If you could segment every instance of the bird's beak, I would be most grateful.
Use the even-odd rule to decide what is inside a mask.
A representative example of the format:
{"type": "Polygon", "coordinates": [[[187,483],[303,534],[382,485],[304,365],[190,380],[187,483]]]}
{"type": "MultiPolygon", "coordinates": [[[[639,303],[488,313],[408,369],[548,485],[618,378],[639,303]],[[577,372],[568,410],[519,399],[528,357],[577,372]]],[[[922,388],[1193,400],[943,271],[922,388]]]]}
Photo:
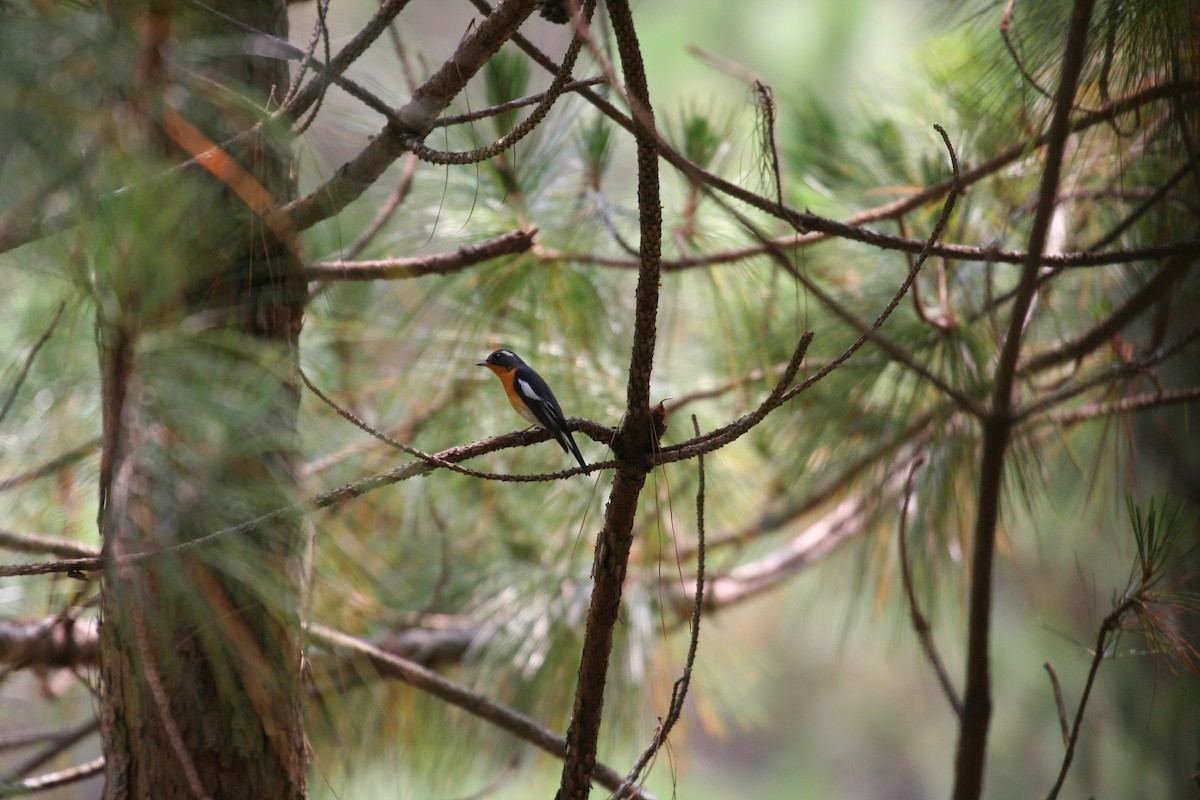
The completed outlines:
{"type": "Polygon", "coordinates": [[[487,362],[486,361],[484,362],[477,362],[476,366],[487,366],[487,362]]]}

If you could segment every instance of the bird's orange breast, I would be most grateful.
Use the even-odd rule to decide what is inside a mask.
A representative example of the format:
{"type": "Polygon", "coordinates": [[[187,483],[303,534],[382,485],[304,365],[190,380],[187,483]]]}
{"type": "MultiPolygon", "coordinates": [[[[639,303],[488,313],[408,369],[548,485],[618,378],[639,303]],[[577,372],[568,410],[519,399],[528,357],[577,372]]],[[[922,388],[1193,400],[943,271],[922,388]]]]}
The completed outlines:
{"type": "Polygon", "coordinates": [[[485,365],[498,376],[503,386],[510,403],[515,411],[524,419],[534,425],[541,427],[540,423],[532,413],[519,393],[515,383],[516,370],[490,364],[485,365]]]}

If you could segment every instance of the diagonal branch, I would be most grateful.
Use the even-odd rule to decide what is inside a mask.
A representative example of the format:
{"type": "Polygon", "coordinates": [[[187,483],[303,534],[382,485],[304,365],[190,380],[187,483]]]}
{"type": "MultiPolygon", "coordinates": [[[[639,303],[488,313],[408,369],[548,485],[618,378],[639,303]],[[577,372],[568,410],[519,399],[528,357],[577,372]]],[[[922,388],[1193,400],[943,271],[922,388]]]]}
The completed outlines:
{"type": "Polygon", "coordinates": [[[65,302],[60,301],[56,310],[48,326],[30,350],[13,386],[0,412],[0,422],[2,422],[10,411],[18,393],[24,382],[38,353],[51,336],[61,317],[65,308],[65,302]]]}
{"type": "Polygon", "coordinates": [[[398,111],[398,118],[388,123],[358,155],[342,166],[330,180],[307,195],[284,206],[278,213],[287,217],[295,230],[303,230],[334,215],[366,191],[400,155],[410,150],[413,140],[420,140],[432,129],[437,117],[463,89],[468,81],[514,33],[536,6],[536,0],[504,0],[465,37],[454,53],[413,95],[409,102],[398,111]]]}
{"type": "Polygon", "coordinates": [[[335,79],[343,74],[388,27],[392,21],[408,4],[408,0],[387,0],[381,4],[372,17],[314,78],[288,100],[278,113],[294,121],[300,118],[321,96],[335,79]]]}
{"type": "Polygon", "coordinates": [[[911,465],[905,487],[899,523],[898,543],[902,578],[913,626],[926,657],[933,669],[944,694],[956,715],[961,718],[962,704],[934,642],[930,625],[920,608],[916,594],[908,552],[906,533],[914,480],[917,471],[925,462],[924,456],[918,456],[911,465]]]}
{"type": "Polygon", "coordinates": [[[1089,330],[1051,350],[1034,355],[1018,368],[1018,373],[1025,374],[1037,371],[1069,361],[1081,359],[1117,334],[1147,308],[1168,292],[1176,281],[1183,275],[1195,258],[1191,256],[1178,256],[1169,260],[1140,288],[1109,316],[1089,330]]]}
{"type": "MultiPolygon", "coordinates": [[[[366,657],[381,674],[398,679],[420,690],[445,701],[501,728],[559,758],[567,758],[568,744],[533,719],[470,690],[412,661],[384,651],[365,641],[314,623],[306,628],[310,637],[323,645],[343,652],[347,651],[366,657]]],[[[607,788],[614,789],[620,785],[622,776],[611,768],[598,763],[593,773],[596,781],[607,788]]],[[[652,800],[652,796],[639,789],[629,797],[652,800]]]]}
{"type": "Polygon", "coordinates": [[[510,149],[535,129],[543,120],[559,97],[565,93],[575,63],[583,44],[586,29],[595,11],[597,0],[585,0],[580,10],[580,17],[576,24],[576,34],[572,39],[564,56],[561,67],[555,74],[550,86],[539,98],[535,109],[509,132],[490,144],[474,150],[461,152],[449,152],[436,150],[416,141],[410,142],[411,150],[422,160],[438,164],[474,164],[494,158],[510,149]]]}

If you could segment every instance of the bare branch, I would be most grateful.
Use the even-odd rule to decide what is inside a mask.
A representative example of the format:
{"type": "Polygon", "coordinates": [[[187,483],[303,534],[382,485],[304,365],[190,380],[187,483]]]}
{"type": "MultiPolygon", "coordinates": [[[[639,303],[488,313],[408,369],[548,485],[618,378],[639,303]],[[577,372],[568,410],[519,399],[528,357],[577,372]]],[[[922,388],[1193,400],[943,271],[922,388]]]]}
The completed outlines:
{"type": "Polygon", "coordinates": [[[90,557],[96,553],[96,548],[70,540],[54,537],[0,530],[0,548],[21,552],[53,555],[62,558],[85,558],[90,557]]]}
{"type": "Polygon", "coordinates": [[[1046,244],[1064,158],[1065,143],[1071,128],[1070,118],[1083,61],[1094,0],[1074,0],[1062,62],[1062,74],[1047,135],[1046,160],[1027,249],[1031,256],[1023,267],[1021,280],[1011,311],[1011,318],[995,372],[995,383],[989,412],[983,419],[983,436],[969,594],[967,662],[962,714],[955,763],[954,800],[978,800],[982,793],[986,750],[991,715],[990,628],[994,553],[1006,456],[1012,425],[1013,390],[1021,347],[1022,335],[1036,290],[1040,256],[1046,244]]]}
{"type": "Polygon", "coordinates": [[[1044,419],[1048,422],[1068,427],[1085,420],[1117,414],[1151,409],[1173,405],[1200,402],[1200,386],[1185,389],[1148,393],[1123,397],[1113,401],[1092,403],[1074,410],[1047,415],[1044,419]]]}
{"type": "MultiPolygon", "coordinates": [[[[689,686],[698,646],[700,624],[704,601],[705,567],[705,482],[704,455],[699,455],[698,460],[697,517],[697,569],[691,619],[691,633],[682,676],[674,683],[666,717],[661,722],[650,744],[643,752],[620,786],[614,793],[615,800],[622,800],[628,791],[638,780],[640,775],[665,743],[671,731],[680,717],[689,686]]],[[[698,420],[692,415],[693,429],[696,436],[700,435],[698,420]]]]}
{"type": "MultiPolygon", "coordinates": [[[[319,624],[310,624],[307,629],[310,637],[328,647],[366,657],[381,674],[398,679],[420,690],[447,702],[493,724],[559,758],[564,758],[567,750],[566,742],[532,719],[447,679],[407,659],[382,651],[366,641],[344,634],[319,624]]],[[[614,770],[598,763],[594,771],[594,779],[606,788],[615,789],[620,785],[622,776],[614,770]]],[[[641,789],[629,797],[653,800],[652,796],[641,789]]]]}
{"type": "MultiPolygon", "coordinates": [[[[432,124],[434,129],[467,123],[497,115],[541,102],[550,95],[550,90],[538,93],[491,106],[473,112],[441,117],[432,124]]],[[[565,84],[561,90],[562,94],[576,92],[582,89],[604,83],[605,79],[602,75],[589,78],[570,81],[565,84]]]]}
{"type": "Polygon", "coordinates": [[[52,459],[44,464],[26,472],[7,478],[0,482],[0,492],[20,487],[32,481],[55,474],[61,470],[89,456],[99,448],[101,442],[100,438],[94,438],[52,459]]]}
{"type": "Polygon", "coordinates": [[[65,301],[60,301],[50,323],[30,350],[14,384],[3,406],[0,410],[0,422],[2,422],[11,409],[17,395],[26,378],[35,358],[42,347],[49,339],[58,323],[65,308],[65,301]]]}
{"type": "Polygon", "coordinates": [[[1178,256],[1169,260],[1141,287],[1105,319],[1077,337],[1050,350],[1035,354],[1018,367],[1018,373],[1025,374],[1044,369],[1069,361],[1081,359],[1108,341],[1152,304],[1162,297],[1186,271],[1195,254],[1190,257],[1178,256]]]}
{"type": "Polygon", "coordinates": [[[618,463],[602,529],[598,537],[593,571],[594,583],[586,621],[572,715],[559,791],[559,800],[584,800],[589,793],[603,708],[607,671],[632,541],[633,524],[638,508],[638,501],[662,434],[653,424],[648,394],[655,350],[661,274],[662,221],[658,164],[659,150],[654,118],[639,41],[628,0],[608,0],[606,7],[621,61],[626,94],[633,119],[633,132],[636,143],[640,266],[635,295],[633,342],[628,377],[624,424],[613,446],[618,463]]]}
{"type": "Polygon", "coordinates": [[[390,280],[413,278],[436,274],[447,275],[496,258],[529,250],[533,244],[536,228],[512,231],[486,241],[460,247],[454,252],[421,257],[352,261],[317,262],[304,269],[306,280],[341,281],[390,280]]]}
{"type": "Polygon", "coordinates": [[[1051,682],[1063,740],[1064,747],[1070,747],[1070,735],[1068,719],[1060,683],[1055,670],[1051,662],[1047,661],[1044,666],[1051,682]]]}
{"type": "Polygon", "coordinates": [[[956,715],[961,718],[962,712],[962,703],[936,647],[929,622],[921,611],[915,590],[908,552],[906,536],[910,502],[912,498],[914,481],[917,470],[926,462],[924,456],[920,455],[912,461],[905,486],[899,522],[899,552],[903,583],[908,603],[912,623],[926,657],[934,671],[943,693],[956,715]]]}
{"type": "Polygon", "coordinates": [[[33,667],[43,668],[95,667],[99,662],[98,622],[94,619],[64,619],[56,616],[29,622],[0,620],[0,661],[11,670],[33,667]]]}
{"type": "Polygon", "coordinates": [[[307,195],[287,205],[277,213],[286,216],[295,230],[304,230],[335,214],[366,191],[396,159],[430,131],[437,116],[465,86],[467,82],[513,34],[522,22],[532,13],[537,0],[503,0],[494,11],[479,23],[461,42],[455,52],[413,95],[408,104],[399,110],[397,119],[388,123],[357,156],[342,166],[330,180],[307,195]]]}
{"type": "Polygon", "coordinates": [[[0,786],[0,791],[7,797],[16,796],[44,791],[84,780],[93,776],[100,774],[104,771],[105,758],[101,756],[77,766],[29,779],[10,786],[0,786]]]}
{"type": "Polygon", "coordinates": [[[0,781],[0,786],[16,784],[23,778],[72,747],[80,741],[94,733],[98,732],[100,728],[100,719],[93,718],[74,727],[60,732],[53,739],[50,745],[13,769],[0,781]]]}
{"type": "Polygon", "coordinates": [[[408,0],[385,0],[372,17],[315,78],[292,96],[283,106],[278,113],[294,121],[300,118],[324,93],[335,77],[340,75],[363,54],[370,45],[387,29],[391,22],[408,4],[408,0]]]}

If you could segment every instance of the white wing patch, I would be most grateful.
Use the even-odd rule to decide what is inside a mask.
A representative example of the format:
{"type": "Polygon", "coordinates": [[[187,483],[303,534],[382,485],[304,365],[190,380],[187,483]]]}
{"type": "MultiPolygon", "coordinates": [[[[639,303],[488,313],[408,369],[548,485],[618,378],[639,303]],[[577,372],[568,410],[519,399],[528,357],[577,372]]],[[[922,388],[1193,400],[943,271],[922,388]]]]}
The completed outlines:
{"type": "Polygon", "coordinates": [[[521,393],[523,395],[527,398],[541,402],[545,402],[536,393],[528,382],[518,378],[516,381],[517,386],[521,393]]]}
{"type": "MultiPolygon", "coordinates": [[[[544,405],[544,400],[536,394],[531,385],[526,381],[519,378],[515,381],[518,392],[532,403],[536,403],[540,405],[544,405]]],[[[527,407],[521,407],[516,409],[525,420],[538,427],[543,427],[542,423],[532,411],[527,407]]]]}

